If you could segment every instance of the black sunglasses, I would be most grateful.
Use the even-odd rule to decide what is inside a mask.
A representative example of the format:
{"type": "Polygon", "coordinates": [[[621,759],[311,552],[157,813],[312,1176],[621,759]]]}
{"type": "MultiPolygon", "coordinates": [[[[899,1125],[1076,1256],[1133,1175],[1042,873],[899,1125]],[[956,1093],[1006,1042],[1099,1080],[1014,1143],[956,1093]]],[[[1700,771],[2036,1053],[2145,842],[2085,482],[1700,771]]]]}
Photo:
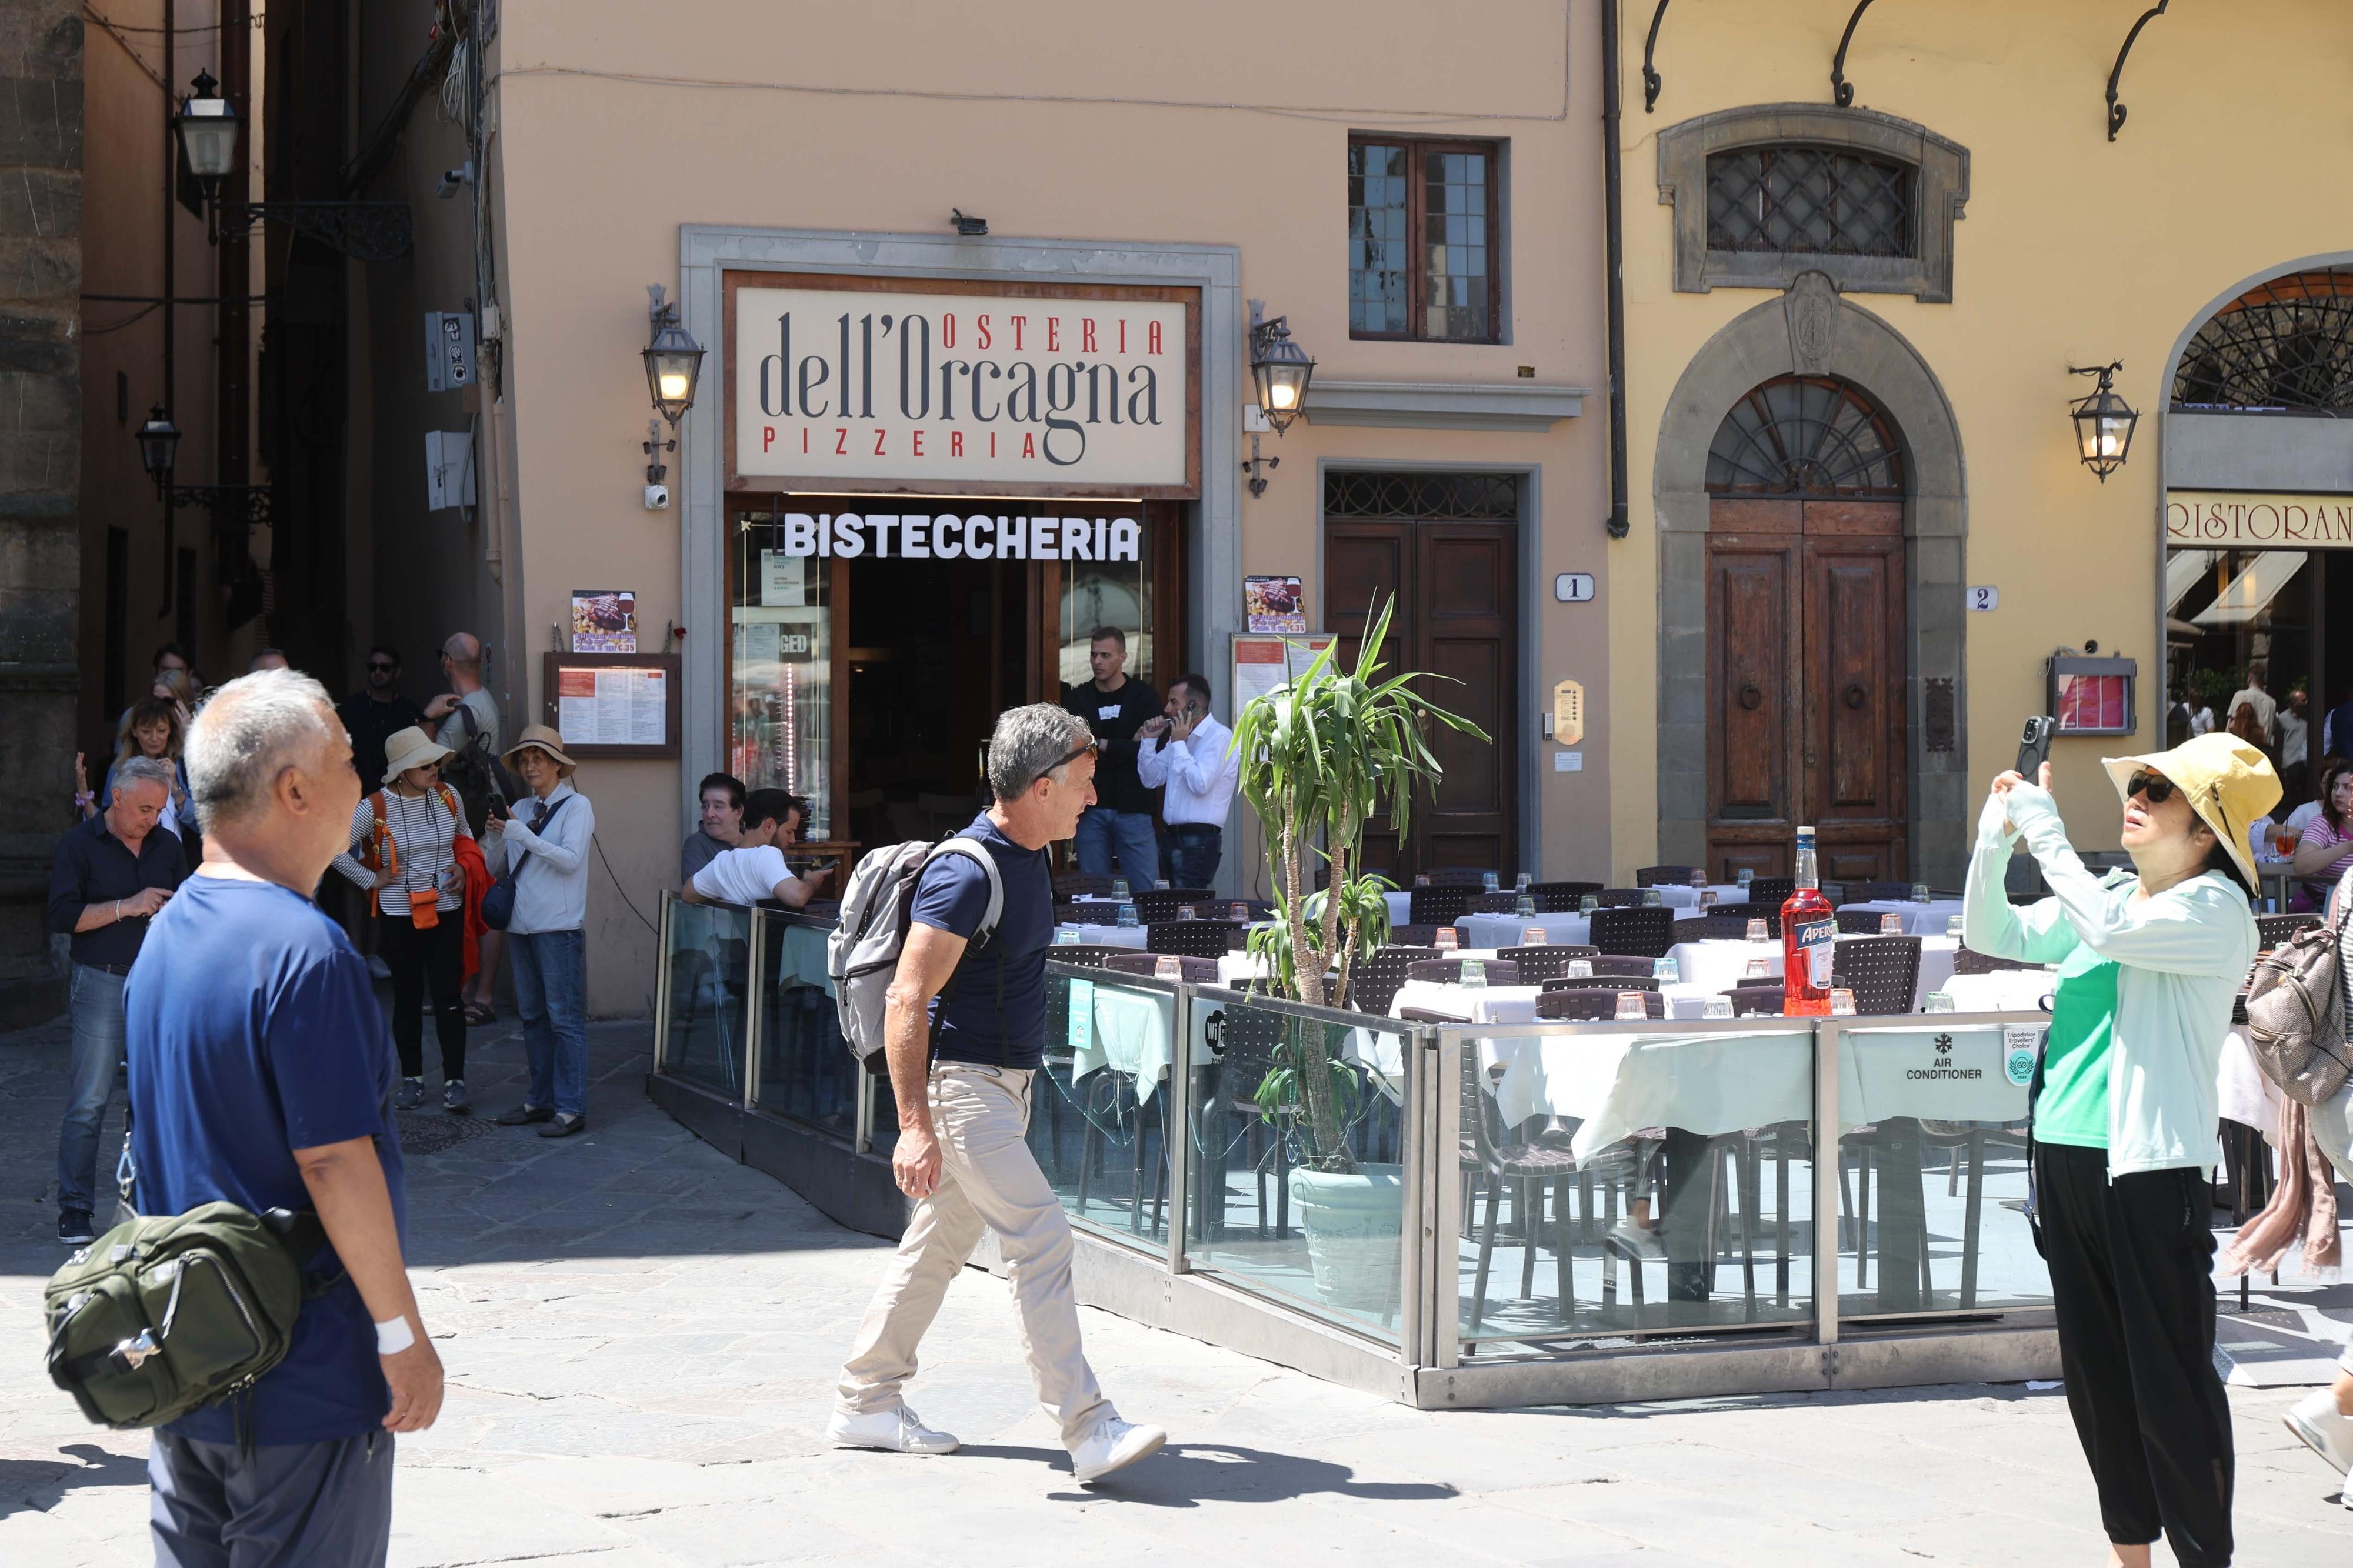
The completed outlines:
{"type": "Polygon", "coordinates": [[[2126,799],[2136,795],[2142,795],[2151,806],[2162,805],[2173,795],[2179,786],[2172,781],[2159,774],[2144,770],[2135,770],[2128,777],[2126,783],[2126,799]]]}
{"type": "Polygon", "coordinates": [[[370,660],[366,668],[372,671],[391,671],[396,669],[399,666],[390,662],[375,660],[370,660]]]}

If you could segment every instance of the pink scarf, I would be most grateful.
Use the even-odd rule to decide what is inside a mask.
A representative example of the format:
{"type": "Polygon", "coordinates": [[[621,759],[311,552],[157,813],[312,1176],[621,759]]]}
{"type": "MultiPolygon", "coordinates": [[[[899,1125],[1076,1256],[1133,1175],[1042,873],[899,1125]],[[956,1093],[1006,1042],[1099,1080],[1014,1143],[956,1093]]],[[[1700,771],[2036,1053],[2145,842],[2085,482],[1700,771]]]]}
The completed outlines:
{"type": "Polygon", "coordinates": [[[2340,1248],[2334,1172],[2311,1132],[2308,1107],[2283,1096],[2279,1126],[2280,1176],[2269,1203],[2241,1227],[2225,1256],[2222,1271],[2226,1276],[2259,1271],[2277,1273],[2300,1235],[2304,1241],[2304,1269],[2309,1273],[2331,1273],[2338,1268],[2340,1248]]]}

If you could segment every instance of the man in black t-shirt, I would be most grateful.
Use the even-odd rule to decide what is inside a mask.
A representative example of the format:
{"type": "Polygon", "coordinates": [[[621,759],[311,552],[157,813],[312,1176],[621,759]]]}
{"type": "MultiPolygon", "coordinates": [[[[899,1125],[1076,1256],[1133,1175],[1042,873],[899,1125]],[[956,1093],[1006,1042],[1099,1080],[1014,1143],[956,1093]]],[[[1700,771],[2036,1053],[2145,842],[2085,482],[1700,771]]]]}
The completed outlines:
{"type": "Polygon", "coordinates": [[[1062,707],[1087,722],[1100,744],[1095,785],[1098,804],[1087,809],[1078,823],[1073,849],[1082,873],[1124,876],[1132,890],[1150,889],[1158,879],[1159,855],[1152,799],[1137,776],[1138,731],[1162,712],[1162,698],[1145,683],[1125,678],[1126,636],[1117,626],[1101,626],[1091,634],[1090,658],[1093,680],[1064,690],[1062,707]]]}
{"type": "Polygon", "coordinates": [[[337,711],[351,739],[355,764],[365,787],[375,789],[386,770],[385,741],[402,729],[425,723],[420,709],[398,689],[403,665],[397,649],[379,643],[368,650],[364,688],[344,698],[337,711]]]}

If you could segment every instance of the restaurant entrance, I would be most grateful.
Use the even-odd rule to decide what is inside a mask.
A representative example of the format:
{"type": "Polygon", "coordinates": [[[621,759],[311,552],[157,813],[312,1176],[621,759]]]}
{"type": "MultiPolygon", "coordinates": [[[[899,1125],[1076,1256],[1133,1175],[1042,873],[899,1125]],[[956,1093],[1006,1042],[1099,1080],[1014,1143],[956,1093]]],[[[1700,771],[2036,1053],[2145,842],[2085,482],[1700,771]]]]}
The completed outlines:
{"type": "Polygon", "coordinates": [[[1707,871],[1725,882],[1746,868],[1759,876],[1787,876],[1797,826],[1818,827],[1821,876],[1835,880],[1901,879],[1907,872],[1905,460],[1897,431],[1859,387],[1829,376],[1778,376],[1753,389],[1725,415],[1708,453],[1709,530],[1706,545],[1708,721],[1707,871]]]}
{"type": "Polygon", "coordinates": [[[1128,675],[1159,688],[1182,670],[1181,529],[1176,504],[1084,498],[1017,503],[997,498],[786,495],[736,498],[730,509],[729,768],[751,788],[785,787],[810,802],[807,838],[865,847],[949,834],[986,805],[985,745],[999,711],[1027,702],[1060,700],[1064,687],[1087,679],[1088,634],[1098,626],[1117,626],[1129,641],[1128,675]]]}

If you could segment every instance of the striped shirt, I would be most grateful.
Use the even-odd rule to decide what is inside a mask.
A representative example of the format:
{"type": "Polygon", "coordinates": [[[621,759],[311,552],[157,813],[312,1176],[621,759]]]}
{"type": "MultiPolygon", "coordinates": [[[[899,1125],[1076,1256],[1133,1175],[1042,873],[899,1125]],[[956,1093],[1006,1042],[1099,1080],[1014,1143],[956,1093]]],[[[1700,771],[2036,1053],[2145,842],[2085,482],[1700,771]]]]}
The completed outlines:
{"type": "MultiPolygon", "coordinates": [[[[412,910],[410,893],[439,889],[436,907],[445,913],[463,906],[463,877],[452,875],[455,838],[470,836],[461,815],[453,816],[440,799],[443,785],[411,798],[388,788],[381,793],[386,828],[392,837],[396,858],[396,876],[377,892],[380,910],[389,917],[408,918],[412,910]]],[[[349,843],[353,851],[362,847],[375,831],[375,815],[368,797],[362,797],[353,816],[349,843]]],[[[350,850],[335,858],[333,868],[360,888],[370,889],[375,877],[350,850]]]]}

